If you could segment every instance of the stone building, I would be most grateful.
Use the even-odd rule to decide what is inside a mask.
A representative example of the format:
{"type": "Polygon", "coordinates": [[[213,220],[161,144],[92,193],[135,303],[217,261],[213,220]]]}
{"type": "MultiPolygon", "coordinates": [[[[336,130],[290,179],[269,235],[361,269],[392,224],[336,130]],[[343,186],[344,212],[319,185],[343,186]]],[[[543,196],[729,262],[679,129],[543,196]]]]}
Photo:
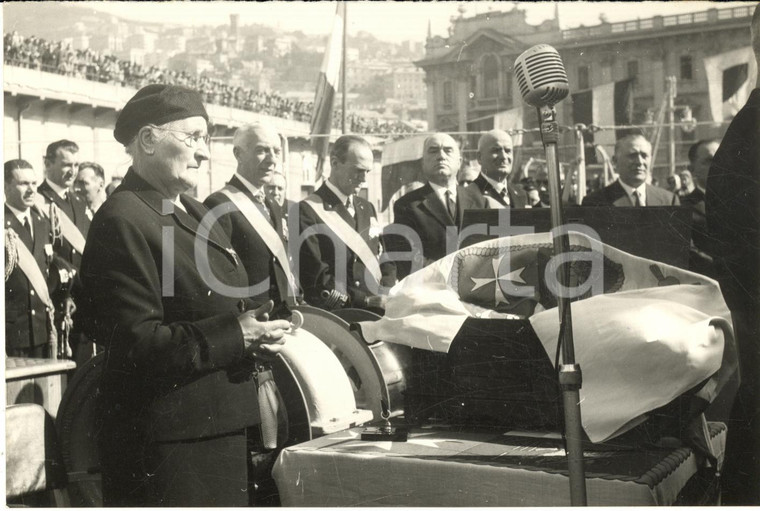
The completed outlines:
{"type": "MultiPolygon", "coordinates": [[[[414,63],[426,72],[428,120],[431,131],[469,132],[493,129],[495,114],[523,105],[519,91],[513,81],[513,63],[524,50],[541,43],[550,44],[559,51],[567,71],[571,94],[628,78],[633,78],[632,123],[649,122],[662,103],[667,76],[675,76],[677,82],[675,104],[678,113],[688,107],[696,121],[711,121],[706,73],[703,59],[750,45],[749,27],[754,5],[726,8],[713,8],[681,15],[661,16],[654,12],[643,12],[639,19],[611,24],[600,17],[600,22],[592,26],[561,30],[556,9],[554,18],[537,25],[527,24],[525,11],[517,7],[505,12],[488,12],[469,17],[453,18],[448,37],[427,37],[425,57],[414,63]]],[[[685,165],[688,146],[699,138],[721,136],[728,124],[701,126],[689,133],[676,129],[676,163],[685,165]]],[[[571,97],[558,104],[558,119],[561,125],[573,125],[571,97]]],[[[537,117],[531,107],[524,110],[524,128],[537,127],[537,117]]],[[[667,166],[667,143],[662,143],[657,163],[667,166]]],[[[537,137],[525,136],[524,145],[538,145],[537,137]]],[[[644,3],[641,10],[653,9],[644,3]]],[[[667,141],[668,133],[664,132],[662,141],[667,141]]]]}

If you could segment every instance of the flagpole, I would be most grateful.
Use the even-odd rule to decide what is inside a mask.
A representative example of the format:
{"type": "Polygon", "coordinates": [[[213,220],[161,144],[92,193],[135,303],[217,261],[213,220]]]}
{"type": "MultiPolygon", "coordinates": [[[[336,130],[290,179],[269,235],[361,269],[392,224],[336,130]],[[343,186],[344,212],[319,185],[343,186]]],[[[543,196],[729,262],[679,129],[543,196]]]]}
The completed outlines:
{"type": "Polygon", "coordinates": [[[343,89],[342,90],[342,113],[341,126],[342,134],[346,134],[346,120],[347,98],[346,66],[347,60],[346,56],[347,54],[347,9],[348,4],[343,0],[340,0],[344,2],[343,30],[342,39],[343,37],[342,46],[341,79],[343,89]]]}

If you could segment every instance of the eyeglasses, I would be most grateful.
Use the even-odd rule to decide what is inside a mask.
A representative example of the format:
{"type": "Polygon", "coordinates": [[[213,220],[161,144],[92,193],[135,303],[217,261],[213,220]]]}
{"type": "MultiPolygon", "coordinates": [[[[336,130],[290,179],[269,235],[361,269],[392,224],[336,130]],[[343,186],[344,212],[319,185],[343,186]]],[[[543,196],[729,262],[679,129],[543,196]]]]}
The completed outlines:
{"type": "Polygon", "coordinates": [[[202,135],[198,132],[192,133],[180,130],[165,127],[153,126],[151,125],[152,128],[165,131],[186,135],[185,138],[174,137],[176,138],[184,143],[187,147],[192,148],[197,147],[201,140],[205,143],[207,147],[210,145],[210,134],[202,135]]]}

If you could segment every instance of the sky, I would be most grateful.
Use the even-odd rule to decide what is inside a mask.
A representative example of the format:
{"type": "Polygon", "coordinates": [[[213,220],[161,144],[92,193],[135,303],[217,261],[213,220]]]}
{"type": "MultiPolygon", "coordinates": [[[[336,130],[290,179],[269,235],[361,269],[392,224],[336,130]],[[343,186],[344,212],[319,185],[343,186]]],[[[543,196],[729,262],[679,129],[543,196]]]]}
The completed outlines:
{"type": "MultiPolygon", "coordinates": [[[[229,23],[229,14],[239,13],[241,26],[256,23],[278,27],[283,30],[300,30],[308,34],[325,34],[330,30],[336,2],[319,1],[315,2],[285,1],[253,2],[193,2],[183,1],[161,2],[76,2],[129,19],[194,25],[209,24],[216,25],[229,23]]],[[[525,10],[528,23],[537,24],[554,16],[554,2],[494,2],[486,1],[464,2],[438,1],[349,1],[348,27],[349,35],[363,30],[371,33],[381,40],[400,42],[405,40],[424,41],[429,21],[434,35],[446,36],[451,16],[459,16],[459,9],[463,9],[465,17],[493,10],[507,10],[516,5],[525,10]]],[[[676,0],[667,2],[558,2],[561,28],[575,28],[582,24],[587,26],[599,24],[599,15],[603,13],[610,22],[647,18],[658,14],[665,15],[705,10],[709,8],[751,4],[756,2],[698,2],[676,0]]]]}

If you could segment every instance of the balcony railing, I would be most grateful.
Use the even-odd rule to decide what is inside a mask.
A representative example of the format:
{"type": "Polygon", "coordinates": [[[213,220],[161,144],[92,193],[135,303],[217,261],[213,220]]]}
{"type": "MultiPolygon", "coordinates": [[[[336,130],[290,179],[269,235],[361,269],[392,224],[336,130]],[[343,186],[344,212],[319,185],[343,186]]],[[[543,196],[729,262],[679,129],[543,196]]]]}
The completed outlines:
{"type": "MultiPolygon", "coordinates": [[[[561,31],[563,40],[569,40],[613,34],[650,30],[663,27],[670,27],[710,22],[710,15],[708,11],[700,11],[691,13],[649,18],[641,20],[636,20],[599,25],[591,27],[582,27],[561,31]],[[655,23],[655,19],[661,19],[660,27],[655,23]]],[[[740,7],[728,8],[717,10],[717,19],[721,21],[751,17],[754,6],[741,6],[740,7]]]]}

